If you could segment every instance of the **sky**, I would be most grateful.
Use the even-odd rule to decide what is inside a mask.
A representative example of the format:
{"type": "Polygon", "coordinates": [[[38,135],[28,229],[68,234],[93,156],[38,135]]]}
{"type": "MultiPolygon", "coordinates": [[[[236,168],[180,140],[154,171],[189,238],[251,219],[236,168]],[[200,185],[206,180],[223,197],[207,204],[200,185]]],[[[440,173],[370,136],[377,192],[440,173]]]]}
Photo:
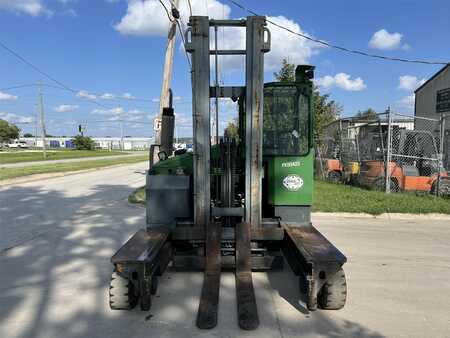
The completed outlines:
{"type": "MultiPolygon", "coordinates": [[[[170,23],[160,3],[153,0],[0,0],[0,42],[59,82],[47,78],[0,46],[0,117],[18,124],[23,132],[35,133],[38,102],[38,83],[42,82],[43,103],[47,134],[68,136],[76,134],[79,123],[84,126],[89,136],[120,136],[120,118],[124,120],[124,136],[153,136],[153,119],[158,110],[167,32],[170,23]],[[73,91],[60,88],[62,84],[73,91]]],[[[449,62],[450,2],[443,0],[389,0],[369,1],[353,0],[339,1],[295,0],[277,1],[237,0],[248,8],[293,31],[337,45],[383,56],[449,62]]],[[[315,81],[321,91],[343,106],[342,116],[351,116],[370,107],[381,113],[389,106],[398,113],[413,114],[414,90],[443,66],[425,65],[386,61],[346,53],[311,42],[269,24],[272,37],[271,51],[265,55],[265,81],[270,82],[285,56],[294,64],[310,64],[316,66],[315,81]]],[[[174,56],[173,88],[177,136],[188,136],[192,134],[191,92],[189,67],[178,35],[174,56]]],[[[226,0],[191,0],[194,15],[207,15],[213,18],[243,18],[249,14],[226,0]]],[[[242,85],[244,70],[242,57],[219,57],[219,81],[225,85],[242,85]]],[[[218,48],[242,48],[245,38],[243,30],[238,28],[226,28],[219,31],[218,48]]],[[[236,115],[236,106],[227,100],[220,103],[220,129],[236,115]]],[[[181,17],[185,24],[190,14],[187,0],[178,0],[181,17]]],[[[169,0],[161,0],[169,7],[169,0]]]]}

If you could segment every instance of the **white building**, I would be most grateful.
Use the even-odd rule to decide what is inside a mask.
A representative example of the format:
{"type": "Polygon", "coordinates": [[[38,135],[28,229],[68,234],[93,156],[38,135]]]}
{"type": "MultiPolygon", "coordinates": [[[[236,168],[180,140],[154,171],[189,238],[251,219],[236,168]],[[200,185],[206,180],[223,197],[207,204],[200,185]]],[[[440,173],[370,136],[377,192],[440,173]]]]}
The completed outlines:
{"type": "MultiPolygon", "coordinates": [[[[154,138],[134,137],[129,137],[123,138],[123,144],[121,138],[117,137],[91,137],[95,144],[95,148],[99,149],[110,150],[119,150],[121,149],[130,151],[133,150],[147,150],[151,147],[149,146],[154,142],[154,138]]],[[[46,140],[46,146],[49,148],[73,148],[72,137],[47,137],[46,140]]],[[[41,138],[20,138],[20,140],[24,140],[31,146],[35,146],[41,148],[43,145],[41,138]]]]}
{"type": "MultiPolygon", "coordinates": [[[[444,165],[448,170],[450,167],[450,64],[445,66],[415,91],[415,116],[420,117],[439,120],[444,116],[444,132],[443,147],[444,165]]],[[[416,129],[426,129],[431,124],[425,120],[418,119],[416,129]]],[[[440,129],[439,124],[437,123],[434,131],[438,136],[440,129]]]]}

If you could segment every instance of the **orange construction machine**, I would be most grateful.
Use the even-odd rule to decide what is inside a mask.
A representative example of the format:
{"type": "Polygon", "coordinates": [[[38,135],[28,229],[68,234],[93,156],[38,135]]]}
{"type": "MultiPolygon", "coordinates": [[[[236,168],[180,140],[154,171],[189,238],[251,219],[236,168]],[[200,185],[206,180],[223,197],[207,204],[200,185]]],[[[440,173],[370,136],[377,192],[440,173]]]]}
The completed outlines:
{"type": "Polygon", "coordinates": [[[387,133],[369,133],[365,136],[365,140],[361,141],[365,146],[366,152],[361,164],[361,168],[358,178],[358,184],[381,190],[385,189],[386,181],[390,181],[389,186],[391,191],[422,191],[436,193],[450,183],[449,177],[442,165],[434,136],[429,131],[409,130],[395,127],[392,132],[392,139],[389,154],[389,159],[387,159],[387,133]],[[388,172],[389,180],[386,180],[386,171],[388,172]],[[386,169],[385,162],[389,163],[386,169]],[[372,158],[367,158],[370,153],[372,158]]]}

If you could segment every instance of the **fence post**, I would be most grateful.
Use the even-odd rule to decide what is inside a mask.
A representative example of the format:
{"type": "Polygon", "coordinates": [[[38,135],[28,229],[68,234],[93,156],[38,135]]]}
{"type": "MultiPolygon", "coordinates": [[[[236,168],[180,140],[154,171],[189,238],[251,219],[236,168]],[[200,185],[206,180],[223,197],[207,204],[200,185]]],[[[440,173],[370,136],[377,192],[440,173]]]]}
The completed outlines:
{"type": "Polygon", "coordinates": [[[445,127],[445,115],[446,114],[442,113],[440,119],[440,126],[439,130],[440,134],[439,141],[439,151],[438,170],[437,187],[436,192],[436,196],[439,196],[441,180],[441,172],[443,171],[444,151],[444,147],[445,127]]]}
{"type": "Polygon", "coordinates": [[[385,160],[385,191],[388,195],[391,191],[390,190],[390,181],[391,183],[390,174],[390,164],[391,160],[392,144],[392,116],[390,106],[389,106],[387,110],[388,120],[387,142],[387,150],[385,160]]]}

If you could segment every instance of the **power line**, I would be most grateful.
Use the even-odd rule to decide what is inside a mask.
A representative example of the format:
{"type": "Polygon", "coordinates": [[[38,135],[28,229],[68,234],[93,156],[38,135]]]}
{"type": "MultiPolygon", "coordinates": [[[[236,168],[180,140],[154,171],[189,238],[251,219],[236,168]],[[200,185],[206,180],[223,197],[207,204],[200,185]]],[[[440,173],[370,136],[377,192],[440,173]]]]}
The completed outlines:
{"type": "MultiPolygon", "coordinates": [[[[158,102],[153,99],[148,99],[136,97],[128,97],[111,94],[114,96],[110,98],[102,98],[102,94],[101,94],[87,90],[87,92],[97,97],[97,99],[108,100],[114,101],[115,100],[136,101],[140,101],[152,103],[156,103],[158,102]]],[[[23,84],[25,85],[20,85],[2,88],[0,88],[0,91],[6,91],[23,88],[28,87],[34,87],[38,85],[36,84],[23,84]]],[[[43,88],[44,87],[48,87],[67,91],[67,89],[63,87],[44,83],[42,83],[43,88]]],[[[81,97],[77,97],[77,99],[86,100],[81,97]]],[[[68,91],[72,93],[74,92],[72,91],[68,91]]],[[[183,103],[185,102],[184,100],[183,103]]]]}
{"type": "Polygon", "coordinates": [[[9,87],[1,88],[0,87],[0,91],[5,91],[17,89],[29,87],[33,87],[37,85],[35,84],[25,84],[21,85],[18,85],[9,87]]]}
{"type": "MultiPolygon", "coordinates": [[[[175,3],[171,0],[168,1],[171,3],[172,9],[172,16],[174,19],[173,21],[170,16],[167,8],[162,1],[163,0],[159,0],[160,3],[163,7],[167,14],[168,18],[171,23],[176,22],[182,42],[185,54],[189,67],[189,68],[192,73],[192,66],[187,52],[185,39],[183,34],[183,30],[180,24],[180,20],[182,23],[182,21],[179,9],[176,7],[175,3]]],[[[192,16],[192,10],[190,2],[189,3],[190,11],[192,16]]]]}
{"type": "Polygon", "coordinates": [[[172,19],[170,14],[169,11],[166,6],[163,2],[162,0],[159,0],[160,3],[163,7],[166,13],[169,20],[169,21],[173,23],[174,21],[174,19],[172,19]]]}
{"type": "Polygon", "coordinates": [[[190,14],[190,16],[193,16],[193,14],[191,0],[187,0],[189,8],[190,14]]]}
{"type": "MultiPolygon", "coordinates": [[[[322,40],[316,39],[301,33],[296,32],[290,29],[271,20],[266,18],[266,21],[279,28],[301,37],[308,40],[343,52],[350,53],[362,56],[380,59],[390,61],[395,61],[400,62],[420,64],[433,65],[446,65],[450,64],[449,62],[433,61],[422,60],[416,59],[408,59],[396,57],[391,57],[375,54],[369,53],[340,46],[332,44],[322,40]]],[[[253,15],[260,16],[256,12],[246,7],[238,2],[234,0],[226,0],[226,1],[253,15]]]]}
{"type": "MultiPolygon", "coordinates": [[[[71,92],[75,94],[80,92],[66,85],[39,68],[18,53],[7,46],[2,42],[0,40],[0,47],[1,47],[17,58],[30,67],[45,77],[53,82],[57,83],[58,85],[71,92]]],[[[86,98],[86,100],[90,101],[97,105],[107,109],[108,109],[112,108],[97,102],[97,101],[86,98]]]]}
{"type": "Polygon", "coordinates": [[[179,34],[180,34],[183,46],[183,47],[185,54],[189,67],[190,71],[192,71],[192,65],[189,57],[187,52],[185,39],[183,33],[183,31],[180,24],[181,18],[180,16],[180,20],[176,20],[177,25],[179,30],[179,34]]]}

